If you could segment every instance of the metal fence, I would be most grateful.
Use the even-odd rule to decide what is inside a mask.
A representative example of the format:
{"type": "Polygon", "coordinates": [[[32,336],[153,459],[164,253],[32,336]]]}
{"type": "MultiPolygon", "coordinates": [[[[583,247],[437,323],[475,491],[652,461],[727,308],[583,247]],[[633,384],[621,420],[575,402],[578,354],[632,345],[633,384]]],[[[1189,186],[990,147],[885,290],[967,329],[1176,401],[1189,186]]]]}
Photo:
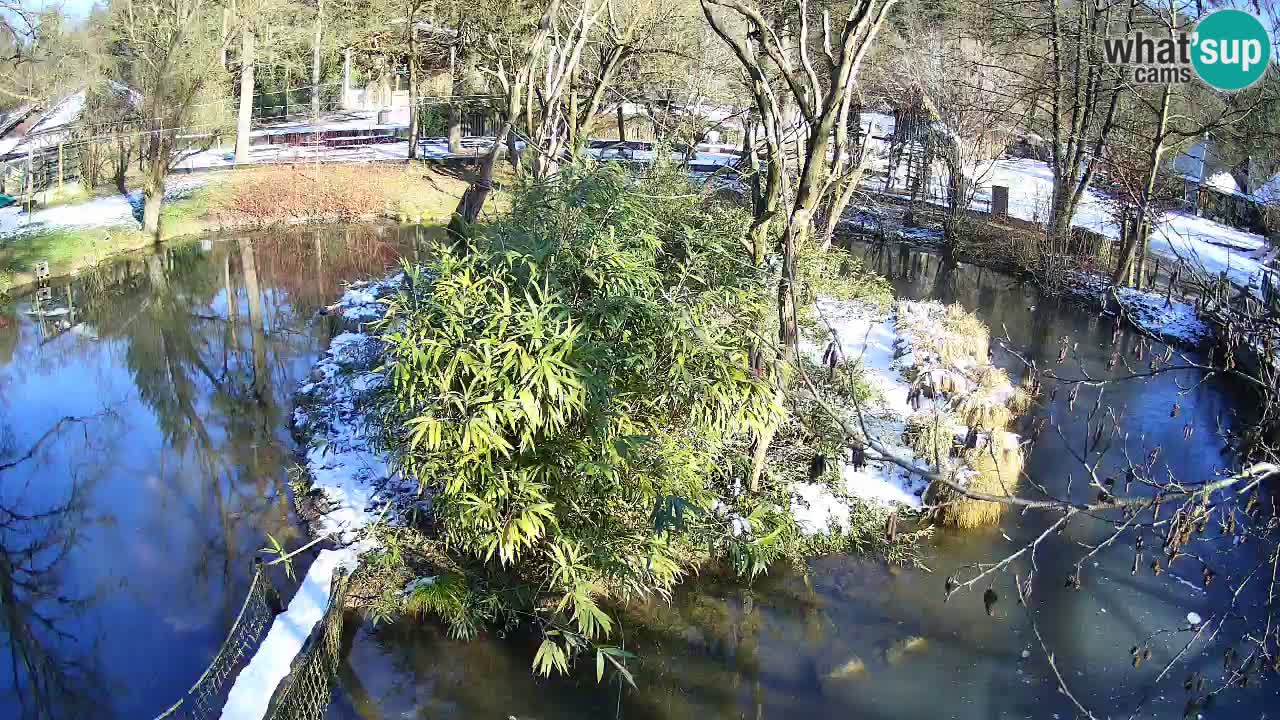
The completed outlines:
{"type": "Polygon", "coordinates": [[[340,570],[334,577],[330,591],[330,603],[320,623],[295,661],[290,673],[277,690],[266,714],[267,720],[320,720],[325,714],[330,702],[333,686],[336,681],[341,652],[341,639],[344,622],[346,594],[350,583],[350,575],[340,570]]]}

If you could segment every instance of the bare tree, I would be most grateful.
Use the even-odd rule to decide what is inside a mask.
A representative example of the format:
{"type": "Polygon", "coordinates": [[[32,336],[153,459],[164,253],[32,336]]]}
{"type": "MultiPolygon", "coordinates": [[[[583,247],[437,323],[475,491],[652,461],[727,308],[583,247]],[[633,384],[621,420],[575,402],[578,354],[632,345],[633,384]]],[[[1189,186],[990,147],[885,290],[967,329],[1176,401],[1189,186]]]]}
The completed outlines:
{"type": "Polygon", "coordinates": [[[40,10],[31,4],[13,0],[0,0],[0,108],[28,106],[43,103],[61,89],[97,69],[91,60],[86,38],[67,30],[60,10],[56,7],[40,10]]]}
{"type": "MultiPolygon", "coordinates": [[[[833,133],[846,131],[852,92],[860,66],[895,0],[859,0],[850,4],[842,22],[833,27],[830,8],[812,8],[807,0],[798,0],[795,10],[797,48],[793,51],[763,12],[738,0],[701,0],[706,18],[724,42],[729,44],[750,78],[757,111],[767,139],[772,131],[776,139],[769,144],[769,164],[781,168],[784,162],[778,125],[784,115],[780,94],[769,81],[769,70],[778,74],[785,98],[799,110],[801,131],[798,176],[787,221],[783,228],[779,248],[781,265],[777,296],[780,358],[794,357],[798,334],[795,294],[797,248],[810,240],[815,211],[832,170],[828,153],[833,133]],[[717,11],[728,12],[740,25],[733,28],[717,11]],[[837,124],[843,117],[845,123],[837,132],[837,124]]],[[[768,446],[777,428],[771,428],[757,437],[750,484],[754,491],[764,468],[768,446]]],[[[782,17],[782,25],[789,26],[789,18],[782,17]]]]}
{"type": "Polygon", "coordinates": [[[196,117],[197,100],[212,74],[210,59],[216,56],[217,34],[209,5],[203,0],[125,0],[112,5],[110,11],[111,53],[117,75],[141,95],[141,139],[144,169],[143,194],[144,198],[143,231],[158,241],[165,180],[172,166],[188,146],[195,130],[189,126],[196,117]]]}
{"type": "Polygon", "coordinates": [[[560,0],[549,0],[535,28],[522,42],[517,32],[490,32],[485,39],[493,52],[494,67],[485,69],[501,90],[504,101],[504,117],[491,147],[482,160],[475,175],[459,202],[449,226],[450,232],[456,237],[464,236],[468,226],[475,222],[492,189],[493,175],[497,159],[518,118],[522,116],[522,109],[541,55],[544,51],[560,8],[560,0]]]}

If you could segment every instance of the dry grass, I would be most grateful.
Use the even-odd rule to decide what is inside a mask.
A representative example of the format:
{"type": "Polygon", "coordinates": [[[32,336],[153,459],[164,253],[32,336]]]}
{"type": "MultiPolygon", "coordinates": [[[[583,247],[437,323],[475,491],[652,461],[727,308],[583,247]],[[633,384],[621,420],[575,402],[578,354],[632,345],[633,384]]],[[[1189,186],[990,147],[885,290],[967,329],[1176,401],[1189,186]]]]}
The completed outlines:
{"type": "MultiPolygon", "coordinates": [[[[901,302],[897,306],[896,321],[900,332],[910,338],[910,347],[917,363],[905,375],[928,396],[943,395],[950,409],[939,415],[925,413],[909,419],[902,438],[916,454],[938,467],[962,467],[964,481],[972,491],[992,496],[1008,496],[1019,482],[1024,460],[1017,435],[1007,430],[1017,415],[1029,409],[1034,397],[1027,390],[1014,385],[1005,371],[989,364],[990,337],[987,328],[978,318],[957,305],[901,302]],[[984,435],[977,448],[964,451],[958,463],[946,463],[958,436],[962,436],[971,428],[984,435]]],[[[934,483],[925,500],[936,508],[933,516],[938,523],[957,528],[973,528],[997,524],[1005,506],[1000,502],[976,501],[941,483],[934,483]]]]}
{"type": "Polygon", "coordinates": [[[964,395],[956,404],[955,410],[965,425],[983,431],[1005,429],[1013,419],[1013,411],[1008,407],[1000,396],[980,390],[964,395]]]}
{"type": "Polygon", "coordinates": [[[259,167],[234,173],[225,189],[209,202],[208,215],[222,225],[256,226],[323,221],[355,221],[383,217],[415,222],[443,221],[447,219],[465,187],[462,181],[411,165],[311,165],[259,167]]]}
{"type": "MultiPolygon", "coordinates": [[[[960,305],[948,305],[943,320],[943,326],[950,337],[960,343],[959,347],[949,348],[954,357],[963,357],[979,364],[987,362],[989,350],[989,335],[987,327],[974,315],[966,311],[960,305]]],[[[944,353],[943,360],[948,357],[944,353]]]]}
{"type": "Polygon", "coordinates": [[[982,364],[987,360],[989,341],[988,331],[981,321],[958,305],[941,306],[935,303],[913,303],[903,302],[898,304],[897,321],[900,330],[904,330],[912,336],[912,349],[914,353],[936,357],[943,366],[955,368],[982,364]]]}
{"type": "MultiPolygon", "coordinates": [[[[1024,460],[1020,447],[1004,438],[1012,433],[998,433],[989,446],[965,452],[964,461],[972,471],[968,478],[967,490],[991,496],[1011,496],[1020,481],[1024,460]]],[[[962,529],[994,526],[999,522],[1006,506],[999,502],[975,500],[941,483],[933,483],[926,495],[926,502],[935,506],[934,520],[946,526],[962,529]]]]}
{"type": "Polygon", "coordinates": [[[918,414],[908,419],[904,437],[908,445],[918,457],[924,458],[936,467],[949,456],[954,445],[957,434],[963,432],[963,428],[958,420],[949,412],[942,411],[932,415],[918,414]]]}
{"type": "Polygon", "coordinates": [[[1034,396],[1024,387],[1019,386],[1013,388],[1011,393],[1006,401],[1006,405],[1013,414],[1018,415],[1022,415],[1029,411],[1034,404],[1034,396]]]}
{"type": "Polygon", "coordinates": [[[978,387],[996,390],[1002,387],[1012,385],[1006,372],[1001,369],[991,365],[984,365],[973,374],[973,378],[978,387]]]}

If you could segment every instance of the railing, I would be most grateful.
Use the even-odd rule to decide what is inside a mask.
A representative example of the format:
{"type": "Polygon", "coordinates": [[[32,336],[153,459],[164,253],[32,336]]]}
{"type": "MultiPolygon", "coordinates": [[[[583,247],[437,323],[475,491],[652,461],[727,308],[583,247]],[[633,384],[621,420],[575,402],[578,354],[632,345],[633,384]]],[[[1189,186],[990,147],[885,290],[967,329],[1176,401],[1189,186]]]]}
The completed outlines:
{"type": "Polygon", "coordinates": [[[290,673],[277,690],[266,714],[267,720],[319,720],[323,718],[329,705],[340,659],[346,594],[350,583],[350,575],[340,570],[332,580],[329,606],[313,634],[295,660],[290,673]]]}

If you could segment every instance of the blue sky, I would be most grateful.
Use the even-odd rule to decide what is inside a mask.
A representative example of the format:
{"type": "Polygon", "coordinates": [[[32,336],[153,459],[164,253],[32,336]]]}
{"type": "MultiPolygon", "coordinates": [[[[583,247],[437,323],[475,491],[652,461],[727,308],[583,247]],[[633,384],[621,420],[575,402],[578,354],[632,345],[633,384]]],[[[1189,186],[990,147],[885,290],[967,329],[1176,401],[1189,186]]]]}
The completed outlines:
{"type": "Polygon", "coordinates": [[[39,7],[44,7],[61,6],[66,14],[71,17],[82,18],[86,17],[94,4],[96,0],[26,0],[32,5],[39,7]]]}

